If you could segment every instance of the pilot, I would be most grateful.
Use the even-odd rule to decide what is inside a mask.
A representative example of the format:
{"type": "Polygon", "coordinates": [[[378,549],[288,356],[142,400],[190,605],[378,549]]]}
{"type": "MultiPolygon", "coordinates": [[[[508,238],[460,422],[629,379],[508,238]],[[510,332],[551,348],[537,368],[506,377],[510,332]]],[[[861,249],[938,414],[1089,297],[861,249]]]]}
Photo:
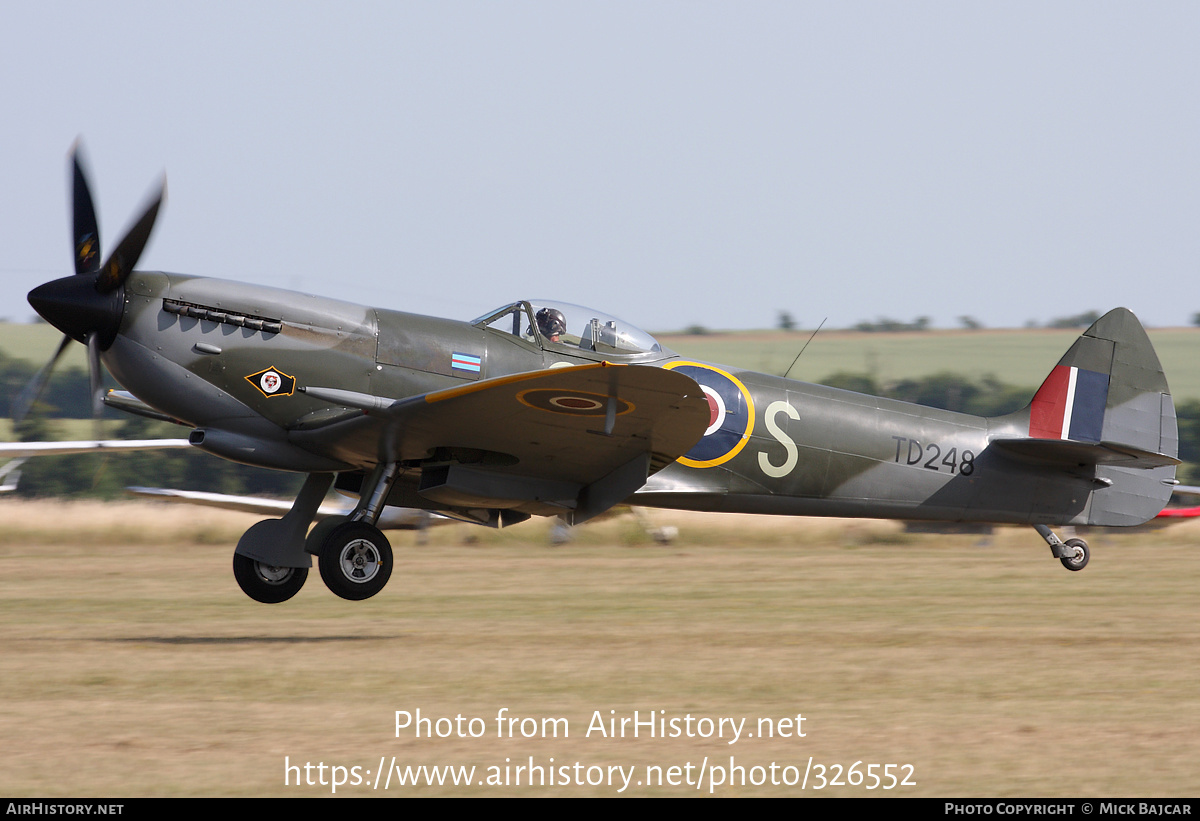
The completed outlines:
{"type": "Polygon", "coordinates": [[[560,342],[560,336],[566,332],[566,323],[565,318],[561,311],[548,307],[539,310],[535,316],[536,324],[542,336],[552,342],[560,342]]]}

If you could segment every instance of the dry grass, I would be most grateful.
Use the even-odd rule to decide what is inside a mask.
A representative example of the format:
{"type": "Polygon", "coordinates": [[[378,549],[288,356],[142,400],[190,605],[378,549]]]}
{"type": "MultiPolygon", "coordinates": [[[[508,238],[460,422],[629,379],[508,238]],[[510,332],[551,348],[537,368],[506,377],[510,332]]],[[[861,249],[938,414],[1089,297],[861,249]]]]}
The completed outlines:
{"type": "MultiPolygon", "coordinates": [[[[284,760],[376,768],[382,755],[413,764],[539,763],[637,766],[736,761],[742,765],[873,762],[914,764],[917,786],[901,794],[968,796],[1068,795],[1103,796],[1194,795],[1200,786],[1197,681],[1200,670],[1200,530],[1189,524],[1157,534],[1093,537],[1093,564],[1082,573],[1066,573],[1029,529],[1003,530],[982,547],[977,537],[904,535],[893,523],[780,519],[654,512],[655,522],[680,526],[683,541],[669,548],[641,546],[628,517],[589,526],[569,548],[546,548],[543,521],[496,533],[454,525],[434,531],[430,546],[416,547],[411,534],[393,534],[398,568],[388,589],[370,602],[346,603],[329,594],[314,575],[295,600],[275,607],[254,604],[239,593],[229,571],[231,547],[248,519],[218,512],[135,503],[97,506],[4,501],[0,562],[0,731],[5,739],[0,793],[7,795],[324,795],[329,787],[284,787],[284,760]],[[593,711],[758,718],[805,715],[805,739],[585,739],[593,711]],[[423,715],[485,717],[489,736],[475,740],[395,738],[393,711],[420,709],[423,715]],[[568,718],[570,738],[526,740],[496,739],[494,717],[500,707],[517,716],[568,718]]],[[[392,789],[393,794],[615,794],[610,787],[473,788],[392,789]]],[[[722,795],[800,792],[767,786],[716,790],[722,795]]],[[[684,795],[694,789],[641,787],[633,794],[684,795]]],[[[809,794],[869,795],[861,786],[816,793],[809,794]]],[[[374,794],[360,785],[337,794],[374,794]]]]}
{"type": "Polygon", "coordinates": [[[148,503],[143,501],[60,500],[56,499],[32,500],[0,497],[0,546],[16,546],[32,543],[65,543],[101,547],[174,544],[235,544],[246,528],[263,517],[208,508],[148,503]]]}

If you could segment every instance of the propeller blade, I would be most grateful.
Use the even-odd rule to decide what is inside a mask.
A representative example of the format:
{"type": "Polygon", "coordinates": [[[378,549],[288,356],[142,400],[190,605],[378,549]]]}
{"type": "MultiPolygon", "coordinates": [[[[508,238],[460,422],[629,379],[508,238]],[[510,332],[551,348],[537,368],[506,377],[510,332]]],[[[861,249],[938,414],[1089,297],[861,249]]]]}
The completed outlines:
{"type": "Polygon", "coordinates": [[[132,271],[145,247],[151,234],[158,211],[165,196],[166,181],[165,176],[157,194],[137,222],[126,234],[109,257],[100,268],[100,273],[96,283],[96,289],[100,294],[108,293],[121,286],[132,271]]]}
{"type": "Polygon", "coordinates": [[[97,219],[78,142],[72,154],[73,166],[73,245],[75,270],[76,274],[86,274],[93,273],[99,269],[101,247],[97,219]]]}
{"type": "Polygon", "coordinates": [[[89,381],[91,405],[95,439],[101,439],[100,421],[104,408],[103,397],[101,388],[102,368],[99,356],[99,335],[93,332],[87,336],[87,355],[89,370],[89,381]]]}
{"type": "Polygon", "coordinates": [[[21,422],[40,397],[46,386],[57,362],[72,340],[69,336],[64,336],[56,351],[48,363],[41,368],[13,400],[10,407],[10,413],[14,427],[21,422]]]}
{"type": "Polygon", "coordinates": [[[97,335],[93,333],[87,336],[87,354],[89,369],[89,384],[93,416],[98,416],[103,410],[102,396],[100,392],[101,374],[101,365],[99,357],[99,349],[97,335]]]}
{"type": "Polygon", "coordinates": [[[91,391],[91,415],[92,437],[101,439],[101,431],[100,418],[104,410],[104,396],[100,384],[103,377],[102,367],[100,363],[100,335],[93,333],[88,335],[88,385],[91,391]]]}

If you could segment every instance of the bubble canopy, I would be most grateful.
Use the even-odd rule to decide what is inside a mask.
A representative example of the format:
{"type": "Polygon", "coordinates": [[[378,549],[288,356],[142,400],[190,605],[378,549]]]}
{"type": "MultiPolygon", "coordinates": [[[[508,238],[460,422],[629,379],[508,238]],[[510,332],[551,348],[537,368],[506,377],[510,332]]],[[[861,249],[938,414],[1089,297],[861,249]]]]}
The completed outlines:
{"type": "Polygon", "coordinates": [[[570,303],[544,300],[528,300],[509,304],[473,320],[472,324],[511,334],[547,347],[559,346],[609,355],[635,355],[662,352],[662,347],[651,335],[637,327],[603,312],[570,303]],[[546,318],[561,319],[566,329],[551,337],[545,332],[546,318]]]}

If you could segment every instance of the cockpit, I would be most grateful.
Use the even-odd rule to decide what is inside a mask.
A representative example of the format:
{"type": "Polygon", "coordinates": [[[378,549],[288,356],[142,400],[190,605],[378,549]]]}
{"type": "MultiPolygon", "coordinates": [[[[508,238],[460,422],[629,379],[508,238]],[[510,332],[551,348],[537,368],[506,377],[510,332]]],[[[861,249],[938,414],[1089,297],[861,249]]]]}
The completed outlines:
{"type": "Polygon", "coordinates": [[[570,350],[585,351],[607,356],[618,355],[630,356],[662,352],[662,347],[651,335],[628,323],[596,310],[568,303],[539,300],[532,300],[513,303],[475,319],[473,325],[512,335],[547,348],[561,347],[570,350]]]}

